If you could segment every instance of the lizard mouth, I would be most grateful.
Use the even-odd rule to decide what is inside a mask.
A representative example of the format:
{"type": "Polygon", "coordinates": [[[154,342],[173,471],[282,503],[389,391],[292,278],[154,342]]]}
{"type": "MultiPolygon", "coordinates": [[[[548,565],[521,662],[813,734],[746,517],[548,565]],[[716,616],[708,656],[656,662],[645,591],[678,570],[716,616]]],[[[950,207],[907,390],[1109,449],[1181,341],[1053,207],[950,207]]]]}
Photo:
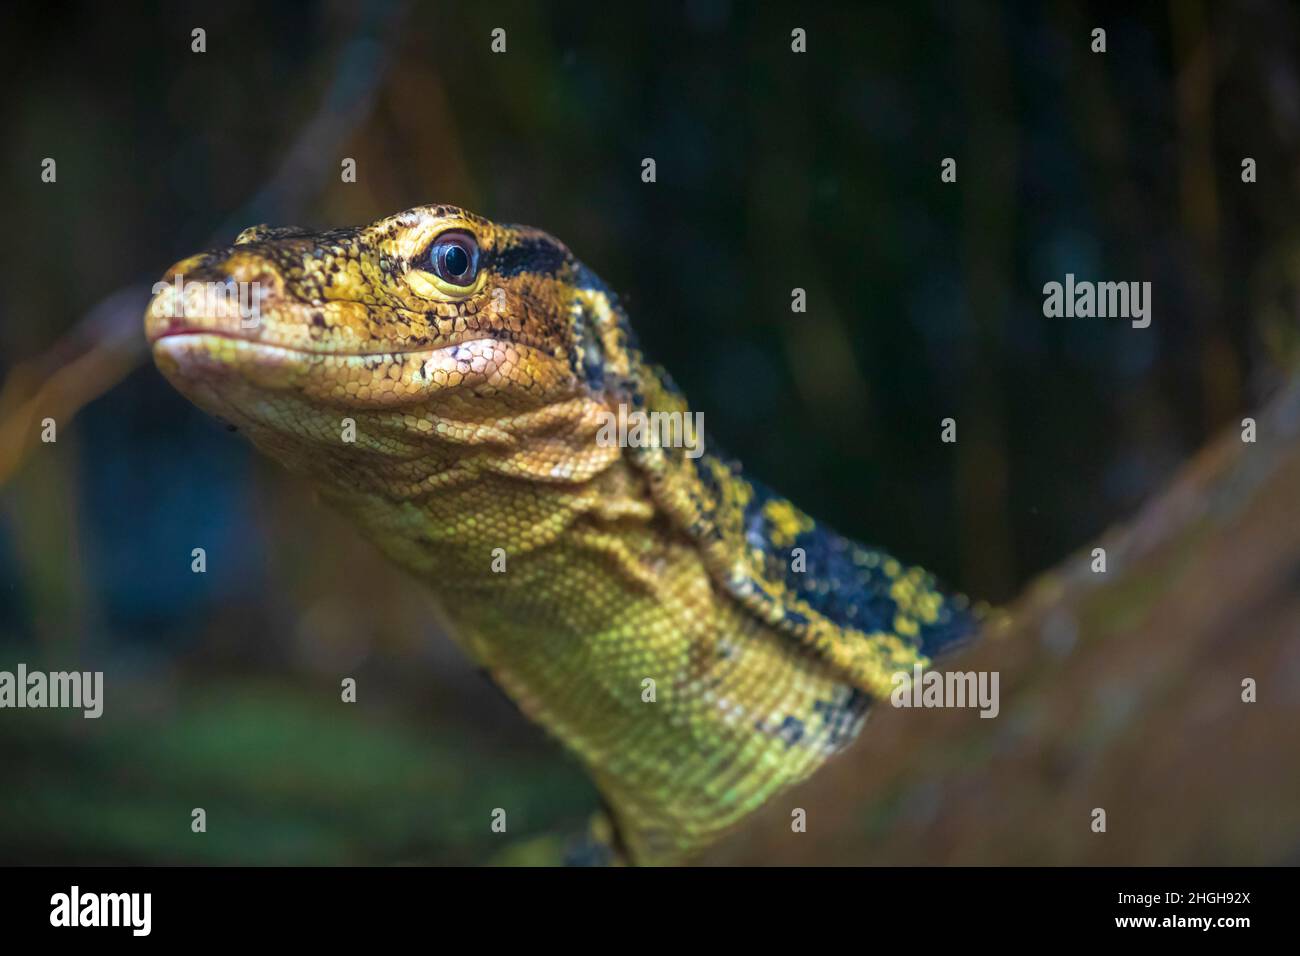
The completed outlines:
{"type": "Polygon", "coordinates": [[[222,340],[254,346],[271,346],[287,352],[323,356],[332,355],[337,357],[399,355],[409,352],[428,352],[443,347],[465,344],[470,339],[425,340],[418,344],[378,341],[366,347],[348,348],[307,339],[305,335],[309,320],[292,314],[289,303],[275,303],[275,309],[282,315],[293,315],[292,321],[268,323],[262,316],[250,326],[237,311],[221,311],[209,314],[192,314],[170,315],[156,309],[156,301],[147,313],[145,326],[146,338],[151,347],[175,340],[222,340]],[[283,326],[288,326],[295,334],[286,334],[283,326]]]}
{"type": "MultiPolygon", "coordinates": [[[[197,345],[238,347],[249,357],[260,349],[310,358],[369,359],[429,356],[482,341],[493,341],[532,353],[557,354],[553,346],[515,328],[432,329],[408,338],[378,338],[367,341],[339,341],[338,329],[328,329],[320,318],[320,308],[278,297],[267,300],[259,317],[250,324],[235,305],[199,312],[175,311],[173,298],[159,296],[151,302],[145,318],[146,339],[155,352],[176,350],[197,345]],[[329,330],[333,336],[316,334],[329,330]]],[[[388,318],[399,324],[417,318],[417,313],[395,314],[388,318]]]]}
{"type": "Polygon", "coordinates": [[[227,331],[174,329],[153,339],[152,348],[155,364],[176,387],[221,417],[231,418],[231,409],[242,405],[245,419],[255,419],[260,397],[293,396],[320,408],[384,409],[423,403],[436,394],[500,387],[512,368],[527,362],[541,388],[564,391],[569,377],[567,365],[553,355],[514,341],[483,336],[412,349],[380,351],[330,351],[285,345],[227,331]]]}
{"type": "Polygon", "coordinates": [[[399,348],[356,350],[309,348],[268,340],[255,335],[247,335],[223,329],[180,327],[163,331],[149,337],[154,351],[202,348],[212,349],[224,342],[233,343],[251,352],[276,353],[299,356],[305,359],[323,358],[375,360],[385,358],[397,359],[412,356],[430,356],[440,352],[448,352],[479,342],[492,340],[487,336],[442,343],[416,348],[399,348]]]}
{"type": "Polygon", "coordinates": [[[235,333],[227,330],[195,329],[169,330],[152,339],[151,348],[156,356],[166,356],[183,365],[226,365],[259,364],[308,366],[313,365],[345,365],[373,370],[387,365],[420,366],[431,363],[461,365],[480,371],[492,357],[492,353],[509,346],[534,351],[527,346],[520,346],[489,336],[473,337],[421,347],[374,350],[347,350],[308,348],[235,333]]]}
{"type": "MultiPolygon", "coordinates": [[[[523,339],[509,330],[434,328],[420,314],[395,308],[373,315],[361,301],[333,300],[332,306],[352,309],[346,318],[326,319],[324,303],[305,303],[274,289],[245,291],[240,295],[211,295],[205,291],[194,305],[189,299],[191,287],[225,289],[231,284],[204,278],[209,274],[197,268],[183,290],[172,284],[156,293],[145,314],[145,334],[150,347],[180,348],[183,344],[238,345],[245,353],[268,347],[305,356],[355,357],[424,354],[487,337],[523,339]],[[388,337],[365,330],[383,328],[390,321],[393,326],[419,330],[412,335],[388,337]],[[427,329],[419,329],[422,322],[430,325],[427,329]]],[[[541,347],[540,342],[520,341],[520,345],[541,347]]]]}

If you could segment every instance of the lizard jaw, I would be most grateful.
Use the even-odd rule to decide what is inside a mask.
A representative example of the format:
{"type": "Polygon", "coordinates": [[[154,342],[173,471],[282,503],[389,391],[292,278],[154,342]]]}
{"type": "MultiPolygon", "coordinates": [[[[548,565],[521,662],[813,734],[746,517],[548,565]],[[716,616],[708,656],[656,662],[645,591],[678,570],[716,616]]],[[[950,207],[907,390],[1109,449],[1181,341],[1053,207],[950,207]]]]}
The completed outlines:
{"type": "Polygon", "coordinates": [[[339,409],[386,409],[425,403],[433,397],[482,388],[499,389],[509,384],[520,366],[529,366],[539,397],[553,389],[567,391],[572,379],[566,362],[546,353],[516,342],[487,337],[474,338],[421,349],[387,352],[326,352],[276,344],[229,332],[175,330],[155,338],[151,347],[157,366],[180,391],[193,397],[197,386],[220,384],[254,393],[295,393],[308,400],[339,409]]]}

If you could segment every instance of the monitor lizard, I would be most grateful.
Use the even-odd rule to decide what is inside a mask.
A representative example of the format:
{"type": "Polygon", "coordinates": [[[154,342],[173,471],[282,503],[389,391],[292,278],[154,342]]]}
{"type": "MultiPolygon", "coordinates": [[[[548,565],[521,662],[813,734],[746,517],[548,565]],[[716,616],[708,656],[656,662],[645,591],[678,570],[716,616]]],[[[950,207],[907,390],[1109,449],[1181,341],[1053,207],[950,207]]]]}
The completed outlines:
{"type": "Polygon", "coordinates": [[[835,534],[706,444],[703,452],[673,445],[652,428],[637,441],[602,441],[601,431],[618,411],[686,415],[690,407],[667,373],[644,356],[616,295],[560,242],[538,229],[500,224],[449,205],[423,205],[359,227],[316,232],[293,227],[252,226],[229,246],[190,256],[168,269],[145,315],[146,332],[157,367],[192,402],[245,433],[257,448],[307,480],[388,556],[433,591],[457,642],[531,718],[555,735],[585,765],[607,804],[617,859],[638,864],[684,863],[780,791],[803,779],[853,740],[873,699],[887,698],[903,674],[975,634],[982,611],[939,587],[930,573],[835,534]],[[245,290],[243,311],[237,295],[185,296],[190,288],[245,290]]]}

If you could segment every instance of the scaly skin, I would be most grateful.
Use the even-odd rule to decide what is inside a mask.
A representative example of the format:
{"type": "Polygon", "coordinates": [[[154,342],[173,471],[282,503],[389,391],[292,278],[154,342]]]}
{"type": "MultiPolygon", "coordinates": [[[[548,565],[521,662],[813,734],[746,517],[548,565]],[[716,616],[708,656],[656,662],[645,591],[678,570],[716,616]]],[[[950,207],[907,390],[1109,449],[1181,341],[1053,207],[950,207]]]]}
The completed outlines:
{"type": "Polygon", "coordinates": [[[929,574],[837,536],[712,453],[693,459],[680,448],[611,446],[596,439],[606,414],[620,407],[686,412],[686,402],[663,371],[646,362],[612,293],[558,241],[535,229],[497,224],[451,206],[422,206],[359,228],[318,233],[261,227],[245,230],[231,247],[197,255],[173,265],[166,280],[259,283],[261,323],[245,329],[236,309],[219,305],[177,319],[173,290],[159,291],[145,319],[157,367],[191,401],[245,432],[257,447],[309,481],[397,563],[435,593],[457,640],[528,714],[564,742],[587,767],[607,801],[624,855],[635,863],[678,863],[689,858],[778,792],[804,778],[854,738],[871,698],[889,695],[892,675],[971,635],[977,622],[963,600],[939,592],[929,574]],[[439,276],[429,250],[450,229],[473,235],[480,249],[476,278],[463,289],[439,276]]]}

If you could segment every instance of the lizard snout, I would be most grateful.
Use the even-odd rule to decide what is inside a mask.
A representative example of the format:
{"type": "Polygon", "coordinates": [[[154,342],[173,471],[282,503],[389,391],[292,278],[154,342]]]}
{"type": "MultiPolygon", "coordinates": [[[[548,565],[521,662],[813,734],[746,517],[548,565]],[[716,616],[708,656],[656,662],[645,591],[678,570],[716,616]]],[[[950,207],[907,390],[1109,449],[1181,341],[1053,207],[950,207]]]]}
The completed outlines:
{"type": "Polygon", "coordinates": [[[239,251],[227,256],[210,252],[176,262],[153,288],[153,297],[146,312],[145,323],[146,336],[151,344],[167,336],[205,332],[255,340],[263,307],[284,295],[284,283],[277,270],[266,260],[254,254],[239,251]]]}

